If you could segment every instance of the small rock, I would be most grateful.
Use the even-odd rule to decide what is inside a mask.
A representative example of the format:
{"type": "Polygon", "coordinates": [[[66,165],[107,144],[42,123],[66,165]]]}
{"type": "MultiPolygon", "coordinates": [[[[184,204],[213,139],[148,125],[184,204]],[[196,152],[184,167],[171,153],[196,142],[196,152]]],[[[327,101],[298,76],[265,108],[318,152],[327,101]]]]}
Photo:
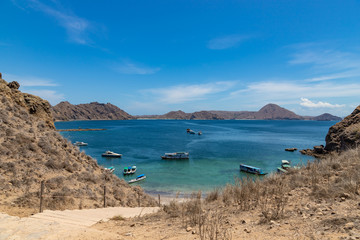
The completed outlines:
{"type": "Polygon", "coordinates": [[[192,231],[192,228],[191,227],[187,227],[186,230],[188,232],[192,231]]]}
{"type": "Polygon", "coordinates": [[[124,236],[133,236],[133,235],[130,231],[129,233],[125,233],[124,236]]]}
{"type": "Polygon", "coordinates": [[[135,227],[137,225],[134,223],[129,226],[131,227],[135,227]]]}
{"type": "Polygon", "coordinates": [[[241,220],[242,225],[243,224],[246,224],[246,221],[245,220],[241,220]]]}
{"type": "Polygon", "coordinates": [[[194,230],[192,230],[192,234],[196,234],[196,231],[194,230]]]}
{"type": "Polygon", "coordinates": [[[354,222],[348,222],[350,223],[346,223],[344,227],[344,229],[346,229],[350,230],[354,228],[355,226],[354,222]]]}
{"type": "Polygon", "coordinates": [[[342,198],[349,199],[351,197],[350,194],[346,193],[343,193],[339,196],[342,198]]]}
{"type": "Polygon", "coordinates": [[[251,230],[246,228],[243,230],[247,233],[251,233],[251,230]]]}

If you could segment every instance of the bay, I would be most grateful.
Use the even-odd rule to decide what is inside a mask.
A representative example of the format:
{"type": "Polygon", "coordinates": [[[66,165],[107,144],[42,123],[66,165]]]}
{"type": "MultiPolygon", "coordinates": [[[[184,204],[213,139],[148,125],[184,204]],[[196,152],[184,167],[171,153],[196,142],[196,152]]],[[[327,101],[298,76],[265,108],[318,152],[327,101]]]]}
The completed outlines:
{"type": "Polygon", "coordinates": [[[147,176],[146,180],[138,183],[148,192],[173,194],[179,192],[186,193],[199,190],[206,192],[233,182],[235,178],[249,176],[239,171],[239,164],[242,163],[262,168],[266,172],[275,172],[282,159],[290,160],[294,164],[306,164],[312,157],[302,155],[298,152],[287,152],[283,149],[290,147],[295,147],[299,149],[311,148],[315,145],[325,144],[325,137],[329,127],[337,123],[332,121],[261,120],[135,120],[115,121],[81,121],[55,122],[56,129],[98,128],[104,128],[106,131],[83,131],[61,132],[62,135],[72,142],[79,141],[86,142],[90,145],[79,148],[98,161],[99,165],[106,167],[114,166],[116,175],[128,181],[135,176],[122,176],[123,167],[136,165],[138,169],[136,175],[143,174],[147,176]],[[162,160],[160,156],[167,152],[176,152],[183,151],[189,152],[190,160],[162,160]],[[107,149],[124,155],[121,159],[112,159],[100,157],[107,149]],[[202,131],[202,135],[191,135],[186,132],[187,127],[197,132],[202,131]]]}

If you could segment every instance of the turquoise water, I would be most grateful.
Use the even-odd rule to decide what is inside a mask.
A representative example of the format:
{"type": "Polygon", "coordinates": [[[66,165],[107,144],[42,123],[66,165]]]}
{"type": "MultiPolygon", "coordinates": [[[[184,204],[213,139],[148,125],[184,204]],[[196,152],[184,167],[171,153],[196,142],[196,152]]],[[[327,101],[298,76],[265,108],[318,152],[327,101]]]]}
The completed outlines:
{"type": "Polygon", "coordinates": [[[79,147],[89,155],[96,159],[99,164],[105,167],[114,166],[116,175],[127,180],[135,176],[123,176],[122,171],[124,167],[136,165],[138,169],[136,175],[146,174],[147,179],[139,184],[148,192],[159,192],[166,193],[187,192],[199,190],[208,191],[234,181],[234,178],[246,176],[248,174],[239,172],[239,164],[242,163],[262,168],[266,172],[274,172],[283,159],[291,160],[293,164],[305,164],[311,157],[302,155],[298,152],[287,152],[283,149],[290,147],[297,147],[298,149],[311,148],[315,145],[325,144],[324,140],[328,130],[335,122],[306,121],[242,120],[207,121],[157,120],[130,120],[126,121],[83,121],[59,122],[55,124],[58,129],[79,128],[105,128],[105,131],[92,131],[62,132],[61,134],[72,142],[79,141],[87,142],[89,146],[79,147]],[[167,152],[175,152],[184,151],[189,152],[190,160],[162,160],[160,156],[167,152]],[[121,159],[108,159],[100,156],[107,149],[124,155],[121,159]],[[187,127],[196,131],[202,131],[202,135],[191,135],[186,132],[187,127]]]}

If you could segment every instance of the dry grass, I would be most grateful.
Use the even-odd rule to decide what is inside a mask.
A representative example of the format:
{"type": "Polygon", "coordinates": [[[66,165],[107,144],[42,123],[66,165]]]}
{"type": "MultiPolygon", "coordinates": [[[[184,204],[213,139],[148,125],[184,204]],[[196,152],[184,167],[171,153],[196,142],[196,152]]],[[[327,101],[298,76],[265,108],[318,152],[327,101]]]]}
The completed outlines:
{"type": "MultiPolygon", "coordinates": [[[[205,198],[201,201],[201,192],[193,193],[185,202],[181,203],[175,200],[168,205],[164,205],[164,212],[173,219],[177,219],[181,220],[183,229],[189,227],[196,228],[201,239],[232,239],[232,225],[228,223],[228,216],[237,216],[240,218],[243,212],[257,212],[259,217],[258,224],[271,223],[293,217],[295,213],[303,214],[303,209],[295,203],[295,208],[290,211],[288,205],[294,205],[294,201],[290,204],[289,199],[294,193],[309,199],[308,206],[312,203],[316,204],[323,201],[332,204],[335,202],[342,202],[350,199],[359,200],[360,182],[360,148],[349,150],[340,155],[331,155],[324,159],[309,162],[300,169],[292,169],[286,174],[272,174],[264,179],[252,178],[235,179],[234,184],[229,184],[221,189],[217,188],[207,194],[205,198]]],[[[347,223],[353,221],[345,217],[342,222],[347,223]]],[[[317,206],[307,211],[318,211],[317,206]]],[[[336,221],[330,219],[325,221],[336,221]]]]}

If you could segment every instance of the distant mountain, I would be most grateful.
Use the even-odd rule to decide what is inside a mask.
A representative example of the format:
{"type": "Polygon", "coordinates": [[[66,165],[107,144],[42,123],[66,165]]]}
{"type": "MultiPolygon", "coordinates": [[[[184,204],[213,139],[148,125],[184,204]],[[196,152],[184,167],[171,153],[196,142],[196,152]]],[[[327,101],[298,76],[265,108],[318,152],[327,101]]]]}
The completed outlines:
{"type": "Polygon", "coordinates": [[[123,120],[134,119],[134,117],[124,111],[116,106],[110,103],[104,104],[96,102],[92,102],[88,104],[84,104],[74,105],[66,101],[67,102],[62,102],[53,107],[52,108],[54,119],[59,121],[78,120],[123,120]]]}
{"type": "Polygon", "coordinates": [[[328,113],[324,113],[324,114],[314,117],[310,117],[311,120],[322,121],[341,121],[342,119],[342,118],[332,115],[328,113]]]}
{"type": "Polygon", "coordinates": [[[147,115],[137,116],[138,119],[166,119],[185,120],[224,120],[224,118],[217,115],[208,111],[202,111],[191,113],[186,113],[180,110],[176,111],[172,111],[167,113],[163,115],[147,115]]]}
{"type": "Polygon", "coordinates": [[[109,103],[105,104],[96,102],[85,104],[74,105],[67,102],[61,102],[52,108],[54,119],[59,121],[78,120],[118,120],[141,119],[164,119],[187,120],[232,120],[230,119],[239,120],[245,119],[252,120],[299,120],[336,121],[340,121],[340,118],[327,113],[315,117],[298,115],[293,112],[275,104],[267,104],[258,111],[199,111],[191,113],[186,113],[180,110],[176,111],[172,111],[162,115],[148,115],[132,116],[116,106],[109,103]]]}
{"type": "Polygon", "coordinates": [[[319,116],[314,117],[306,116],[306,117],[298,115],[291,111],[281,107],[275,104],[267,104],[258,111],[203,111],[191,113],[186,113],[182,111],[172,111],[163,115],[149,115],[135,116],[139,119],[171,119],[194,120],[258,120],[306,120],[329,121],[334,120],[339,121],[342,119],[327,113],[319,116]]]}

